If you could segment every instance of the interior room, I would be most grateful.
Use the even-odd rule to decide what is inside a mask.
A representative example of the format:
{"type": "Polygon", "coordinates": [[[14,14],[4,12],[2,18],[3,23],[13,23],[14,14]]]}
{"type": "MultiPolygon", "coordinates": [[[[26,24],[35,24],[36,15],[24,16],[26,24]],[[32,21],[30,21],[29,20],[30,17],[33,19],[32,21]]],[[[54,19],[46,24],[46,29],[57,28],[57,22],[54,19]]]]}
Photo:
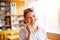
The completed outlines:
{"type": "Polygon", "coordinates": [[[36,23],[36,24],[45,29],[47,36],[47,40],[60,40],[60,0],[0,0],[0,40],[20,40],[20,35],[19,37],[20,32],[20,28],[25,26],[24,23],[25,25],[24,21],[24,17],[23,10],[28,9],[26,8],[31,8],[32,7],[36,13],[36,15],[38,19],[36,23]]]}

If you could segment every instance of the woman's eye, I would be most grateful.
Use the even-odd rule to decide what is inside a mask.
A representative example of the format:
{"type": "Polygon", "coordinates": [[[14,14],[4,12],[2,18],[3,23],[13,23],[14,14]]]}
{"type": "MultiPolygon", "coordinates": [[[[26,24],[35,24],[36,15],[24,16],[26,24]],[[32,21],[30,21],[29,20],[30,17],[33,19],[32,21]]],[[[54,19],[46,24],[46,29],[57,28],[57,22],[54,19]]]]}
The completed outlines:
{"type": "Polygon", "coordinates": [[[35,17],[35,15],[32,16],[35,17]]]}
{"type": "Polygon", "coordinates": [[[26,18],[29,19],[30,19],[30,17],[26,18]]]}

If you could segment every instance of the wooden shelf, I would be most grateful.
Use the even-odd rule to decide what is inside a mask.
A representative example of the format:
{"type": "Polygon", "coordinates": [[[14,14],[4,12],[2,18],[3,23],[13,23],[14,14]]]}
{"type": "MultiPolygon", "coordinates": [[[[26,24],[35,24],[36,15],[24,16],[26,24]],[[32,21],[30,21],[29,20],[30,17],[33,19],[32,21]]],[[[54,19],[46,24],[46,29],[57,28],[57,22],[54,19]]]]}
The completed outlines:
{"type": "MultiPolygon", "coordinates": [[[[10,25],[5,25],[5,27],[8,27],[12,25],[10,25]]],[[[0,27],[1,29],[2,27],[3,26],[0,27]]]]}
{"type": "Polygon", "coordinates": [[[0,7],[8,7],[10,6],[4,5],[0,5],[0,7]]]}
{"type": "Polygon", "coordinates": [[[11,0],[0,0],[1,3],[1,1],[4,2],[5,1],[6,2],[11,0]]]}
{"type": "Polygon", "coordinates": [[[12,26],[19,26],[21,24],[12,24],[12,26]]]}
{"type": "MultiPolygon", "coordinates": [[[[5,17],[2,19],[0,19],[2,21],[0,23],[3,24],[3,22],[5,26],[7,29],[7,27],[11,29],[11,18],[10,7],[10,1],[8,0],[0,0],[0,18],[5,17]]],[[[3,25],[2,24],[2,26],[3,26],[3,25]]]]}
{"type": "Polygon", "coordinates": [[[0,14],[0,16],[22,16],[24,15],[12,14],[0,14]]]}
{"type": "Polygon", "coordinates": [[[16,14],[11,14],[11,16],[22,16],[24,15],[16,14]]]}
{"type": "Polygon", "coordinates": [[[4,25],[7,27],[12,26],[10,25],[4,25]]]}
{"type": "Polygon", "coordinates": [[[11,16],[11,14],[0,14],[0,16],[11,16]]]}
{"type": "MultiPolygon", "coordinates": [[[[0,10],[1,11],[11,11],[9,10],[0,10]]],[[[5,7],[5,9],[6,9],[6,8],[5,7]]]]}
{"type": "Polygon", "coordinates": [[[9,24],[9,21],[4,21],[0,22],[1,23],[3,23],[8,22],[9,24]]]}
{"type": "MultiPolygon", "coordinates": [[[[12,17],[17,16],[15,17],[20,18],[20,16],[23,16],[23,10],[21,10],[25,8],[23,8],[25,5],[25,1],[23,0],[18,0],[20,1],[16,0],[0,0],[0,17],[5,17],[3,18],[4,20],[5,21],[1,21],[5,23],[5,26],[10,28],[11,30],[12,28],[12,26],[19,26],[21,24],[14,24],[16,23],[12,24],[13,19],[12,21],[12,17]],[[15,14],[11,13],[11,8],[12,4],[10,5],[11,2],[15,2],[16,4],[17,13],[15,14]],[[1,7],[2,7],[2,8],[1,9],[1,7]]],[[[19,22],[19,19],[18,20],[19,22]]],[[[1,22],[0,21],[0,23],[1,23],[1,22]]]]}

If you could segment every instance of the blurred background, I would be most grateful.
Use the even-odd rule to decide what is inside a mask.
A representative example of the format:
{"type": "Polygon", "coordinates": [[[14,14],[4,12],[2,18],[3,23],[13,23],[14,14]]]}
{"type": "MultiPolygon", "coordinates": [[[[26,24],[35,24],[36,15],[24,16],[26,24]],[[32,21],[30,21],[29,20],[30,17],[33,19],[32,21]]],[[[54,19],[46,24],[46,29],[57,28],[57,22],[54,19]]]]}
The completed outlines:
{"type": "Polygon", "coordinates": [[[24,13],[23,15],[23,10],[31,7],[35,10],[36,14],[36,15],[38,18],[37,22],[35,23],[38,25],[40,26],[38,27],[42,27],[46,30],[48,39],[51,40],[60,40],[60,0],[0,0],[0,40],[19,40],[19,29],[22,27],[24,27],[24,15],[23,17],[24,13]]]}

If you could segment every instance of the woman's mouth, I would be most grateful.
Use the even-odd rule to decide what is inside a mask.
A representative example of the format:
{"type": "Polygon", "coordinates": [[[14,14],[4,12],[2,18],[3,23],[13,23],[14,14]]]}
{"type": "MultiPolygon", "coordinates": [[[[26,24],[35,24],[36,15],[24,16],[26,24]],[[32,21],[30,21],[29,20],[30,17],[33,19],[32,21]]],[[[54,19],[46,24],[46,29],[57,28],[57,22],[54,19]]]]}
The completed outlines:
{"type": "Polygon", "coordinates": [[[31,25],[34,25],[36,23],[32,22],[31,21],[31,25]]]}

